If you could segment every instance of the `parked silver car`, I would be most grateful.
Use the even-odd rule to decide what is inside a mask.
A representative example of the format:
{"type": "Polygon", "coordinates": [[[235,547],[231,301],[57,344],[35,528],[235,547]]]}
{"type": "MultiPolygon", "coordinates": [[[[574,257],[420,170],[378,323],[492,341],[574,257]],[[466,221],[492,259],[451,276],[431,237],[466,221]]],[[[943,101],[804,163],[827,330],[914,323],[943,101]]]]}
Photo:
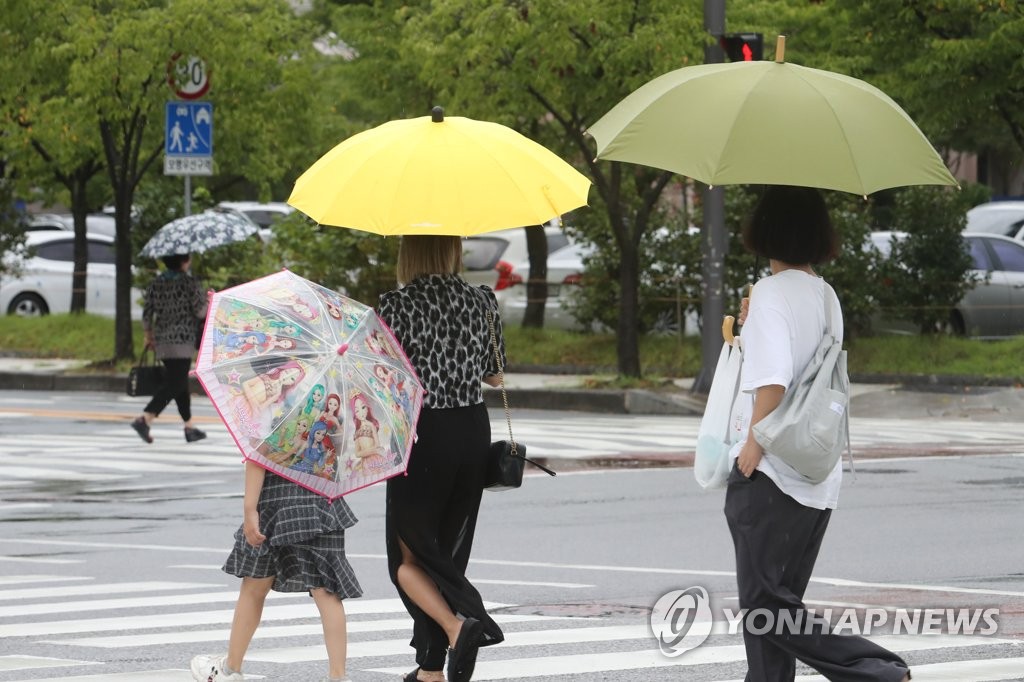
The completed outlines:
{"type": "MultiPolygon", "coordinates": [[[[1024,242],[1003,235],[980,233],[964,233],[964,241],[973,261],[973,272],[978,283],[969,290],[951,312],[949,323],[950,333],[984,339],[1004,338],[1024,334],[1024,242]]],[[[889,333],[917,333],[917,329],[910,323],[879,318],[874,325],[877,331],[889,333]]],[[[872,233],[872,241],[887,256],[893,241],[902,238],[905,233],[896,232],[872,233]]]]}

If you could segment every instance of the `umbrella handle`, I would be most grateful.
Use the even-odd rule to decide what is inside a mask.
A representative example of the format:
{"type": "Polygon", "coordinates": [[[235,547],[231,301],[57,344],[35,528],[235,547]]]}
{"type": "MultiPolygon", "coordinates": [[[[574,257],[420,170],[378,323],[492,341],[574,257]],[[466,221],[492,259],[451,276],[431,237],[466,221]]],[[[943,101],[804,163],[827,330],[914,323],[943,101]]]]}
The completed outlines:
{"type": "Polygon", "coordinates": [[[722,334],[724,342],[731,345],[733,342],[735,337],[734,330],[735,317],[728,315],[723,317],[722,334]]]}
{"type": "Polygon", "coordinates": [[[784,63],[785,59],[785,46],[786,36],[782,35],[778,35],[777,40],[775,58],[775,63],[784,63]]]}

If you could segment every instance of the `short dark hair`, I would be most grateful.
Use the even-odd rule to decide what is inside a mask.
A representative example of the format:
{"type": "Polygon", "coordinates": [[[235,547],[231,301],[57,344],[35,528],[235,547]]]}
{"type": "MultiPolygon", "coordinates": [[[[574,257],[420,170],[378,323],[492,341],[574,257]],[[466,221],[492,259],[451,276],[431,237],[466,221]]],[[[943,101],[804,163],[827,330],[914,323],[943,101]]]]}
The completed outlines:
{"type": "Polygon", "coordinates": [[[184,263],[190,259],[190,254],[177,254],[161,257],[161,260],[167,269],[173,271],[180,271],[184,263]]]}
{"type": "Polygon", "coordinates": [[[743,242],[745,247],[756,255],[777,260],[790,265],[822,264],[838,256],[839,239],[831,221],[825,201],[819,190],[813,188],[790,186],[768,186],[743,229],[743,242]]]}

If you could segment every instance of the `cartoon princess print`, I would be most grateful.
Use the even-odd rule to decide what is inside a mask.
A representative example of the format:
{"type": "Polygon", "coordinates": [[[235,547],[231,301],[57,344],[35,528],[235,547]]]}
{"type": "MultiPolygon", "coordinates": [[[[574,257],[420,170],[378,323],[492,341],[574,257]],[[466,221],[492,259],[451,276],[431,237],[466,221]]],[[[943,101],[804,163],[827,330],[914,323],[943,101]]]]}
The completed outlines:
{"type": "Polygon", "coordinates": [[[287,396],[302,380],[305,376],[305,369],[297,361],[291,360],[279,366],[250,378],[241,384],[242,393],[248,402],[253,414],[257,415],[266,409],[284,400],[287,396]]]}
{"type": "Polygon", "coordinates": [[[269,460],[286,468],[291,466],[295,457],[300,453],[305,446],[309,434],[310,418],[300,414],[299,416],[287,422],[279,428],[264,441],[264,446],[258,449],[269,460]]]}
{"type": "Polygon", "coordinates": [[[289,309],[304,319],[309,321],[316,320],[319,316],[319,311],[293,291],[286,288],[274,288],[264,292],[265,295],[279,305],[289,309]]]}
{"type": "Polygon", "coordinates": [[[389,465],[384,456],[379,440],[380,424],[373,415],[365,396],[362,392],[355,390],[350,400],[350,406],[353,417],[355,455],[358,460],[357,467],[365,474],[375,473],[387,469],[389,465]]]}
{"type": "MultiPolygon", "coordinates": [[[[307,443],[302,459],[293,466],[293,470],[319,476],[323,476],[328,466],[328,458],[334,454],[335,446],[328,434],[328,428],[326,424],[318,421],[314,423],[309,432],[307,443]]],[[[336,460],[336,455],[330,459],[336,460]]]]}
{"type": "Polygon", "coordinates": [[[314,385],[301,410],[302,414],[309,416],[314,416],[319,413],[322,408],[326,392],[324,385],[319,383],[314,385]]]}
{"type": "Polygon", "coordinates": [[[336,435],[339,431],[342,420],[340,413],[341,399],[339,395],[332,393],[327,396],[326,400],[326,404],[318,416],[317,420],[327,424],[330,435],[336,435]]]}
{"type": "Polygon", "coordinates": [[[261,312],[246,304],[235,303],[226,307],[217,307],[215,314],[215,321],[217,326],[240,331],[264,331],[268,325],[268,321],[261,312]]]}
{"type": "Polygon", "coordinates": [[[400,357],[398,353],[385,333],[378,329],[374,329],[367,337],[366,343],[368,348],[374,353],[381,355],[386,355],[396,359],[400,357]]]}

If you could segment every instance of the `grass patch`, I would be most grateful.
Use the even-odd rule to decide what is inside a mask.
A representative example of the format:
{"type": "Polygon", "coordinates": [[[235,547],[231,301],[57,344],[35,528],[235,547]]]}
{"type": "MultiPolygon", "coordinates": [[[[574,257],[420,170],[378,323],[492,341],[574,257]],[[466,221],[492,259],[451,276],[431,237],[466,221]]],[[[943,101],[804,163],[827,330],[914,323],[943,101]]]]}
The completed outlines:
{"type": "MultiPolygon", "coordinates": [[[[9,315],[0,318],[0,350],[9,355],[44,358],[82,359],[97,363],[110,360],[114,354],[114,319],[88,314],[75,315],[69,314],[55,314],[34,318],[28,318],[9,315]]],[[[141,322],[133,322],[136,348],[141,348],[142,342],[141,322]]]]}
{"type": "Polygon", "coordinates": [[[983,341],[937,336],[881,336],[859,338],[848,344],[848,369],[853,374],[968,375],[1021,380],[1024,376],[1020,359],[1024,356],[1024,337],[995,341],[983,341]]]}
{"type": "MultiPolygon", "coordinates": [[[[504,329],[508,362],[513,366],[532,365],[582,367],[606,373],[615,374],[617,367],[617,338],[611,334],[589,334],[557,330],[531,329],[509,326],[504,329]]],[[[674,336],[643,336],[640,341],[640,355],[644,375],[673,377],[692,376],[700,369],[700,339],[693,337],[687,337],[681,340],[674,336]]]]}
{"type": "MultiPolygon", "coordinates": [[[[657,388],[666,384],[664,377],[693,377],[701,368],[700,339],[695,337],[647,336],[641,338],[640,349],[644,380],[628,380],[615,377],[617,365],[615,336],[608,334],[587,334],[555,330],[524,329],[511,326],[505,329],[508,360],[514,366],[578,367],[607,376],[597,380],[605,387],[628,388],[657,388]]],[[[848,343],[849,370],[852,374],[961,375],[1015,379],[1024,383],[1021,359],[1024,355],[1024,336],[1002,341],[982,341],[945,337],[909,336],[860,337],[848,343]]],[[[30,318],[0,316],[0,353],[41,358],[75,358],[90,361],[93,371],[110,371],[108,363],[114,352],[114,320],[87,314],[79,315],[64,314],[30,318]]],[[[133,321],[135,347],[139,353],[142,343],[141,324],[133,321]]],[[[126,372],[132,361],[122,361],[114,368],[126,372]]]]}

